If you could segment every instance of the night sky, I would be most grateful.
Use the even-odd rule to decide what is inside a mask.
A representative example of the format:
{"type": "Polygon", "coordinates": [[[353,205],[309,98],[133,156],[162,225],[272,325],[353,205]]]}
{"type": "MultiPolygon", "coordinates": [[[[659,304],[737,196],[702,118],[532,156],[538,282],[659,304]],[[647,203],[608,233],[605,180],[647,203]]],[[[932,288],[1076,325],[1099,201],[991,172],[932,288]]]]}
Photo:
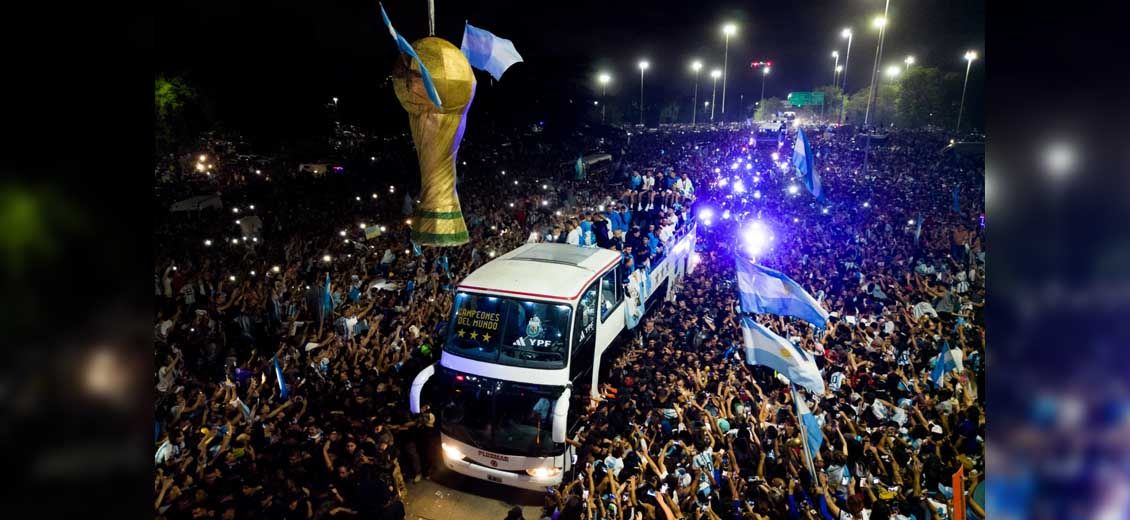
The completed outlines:
{"type": "MultiPolygon", "coordinates": [[[[649,107],[675,100],[688,104],[694,85],[688,62],[699,57],[705,64],[700,93],[710,94],[709,70],[723,63],[722,21],[734,21],[740,28],[730,42],[727,113],[743,93],[749,100],[760,95],[760,78],[748,67],[751,61],[769,59],[775,63],[766,87],[767,98],[830,83],[834,64],[829,52],[847,44],[838,34],[845,25],[855,29],[848,80],[849,92],[867,86],[878,34],[868,24],[884,8],[881,0],[828,0],[797,2],[654,2],[613,0],[556,2],[502,1],[487,2],[436,0],[436,34],[459,46],[464,20],[512,40],[526,61],[509,69],[500,84],[491,85],[489,76],[478,71],[479,87],[474,111],[506,106],[506,117],[536,120],[571,100],[590,103],[599,93],[594,80],[597,70],[607,70],[615,78],[607,93],[626,104],[639,96],[639,58],[648,58],[652,65],[645,75],[645,93],[649,107]]],[[[185,77],[209,97],[215,117],[245,131],[297,132],[324,117],[323,105],[333,96],[339,97],[342,117],[378,131],[403,124],[403,116],[385,79],[397,52],[381,22],[376,1],[211,0],[163,3],[156,34],[158,71],[185,77]]],[[[972,48],[984,56],[984,0],[893,0],[882,65],[899,64],[908,53],[920,64],[963,73],[962,52],[972,48]]],[[[427,35],[426,0],[387,0],[384,5],[395,27],[410,41],[427,35]]],[[[970,96],[980,94],[983,69],[970,80],[970,96]]]]}

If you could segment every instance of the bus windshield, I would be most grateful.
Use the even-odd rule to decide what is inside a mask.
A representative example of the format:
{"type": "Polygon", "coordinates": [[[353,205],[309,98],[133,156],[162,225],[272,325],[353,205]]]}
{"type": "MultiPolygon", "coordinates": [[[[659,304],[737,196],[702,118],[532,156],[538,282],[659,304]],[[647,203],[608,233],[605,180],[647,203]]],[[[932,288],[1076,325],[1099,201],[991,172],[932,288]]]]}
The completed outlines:
{"type": "Polygon", "coordinates": [[[548,369],[566,368],[568,361],[568,333],[572,311],[569,305],[537,302],[462,292],[456,294],[444,350],[453,354],[482,361],[529,368],[548,369]]]}
{"type": "Polygon", "coordinates": [[[487,451],[518,456],[559,456],[561,448],[552,442],[553,409],[564,387],[518,383],[460,373],[441,367],[437,371],[438,395],[444,396],[440,408],[440,425],[443,433],[461,442],[487,451]]]}

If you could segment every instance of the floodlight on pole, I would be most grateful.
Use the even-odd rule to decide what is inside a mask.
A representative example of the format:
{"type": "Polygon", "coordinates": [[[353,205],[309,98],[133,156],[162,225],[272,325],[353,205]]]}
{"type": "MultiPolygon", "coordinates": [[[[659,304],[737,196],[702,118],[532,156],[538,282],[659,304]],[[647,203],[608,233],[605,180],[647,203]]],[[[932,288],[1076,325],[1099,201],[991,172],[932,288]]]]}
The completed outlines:
{"type": "Polygon", "coordinates": [[[910,66],[914,64],[915,63],[915,59],[912,55],[908,55],[904,60],[904,63],[906,67],[906,71],[908,71],[910,66]]]}

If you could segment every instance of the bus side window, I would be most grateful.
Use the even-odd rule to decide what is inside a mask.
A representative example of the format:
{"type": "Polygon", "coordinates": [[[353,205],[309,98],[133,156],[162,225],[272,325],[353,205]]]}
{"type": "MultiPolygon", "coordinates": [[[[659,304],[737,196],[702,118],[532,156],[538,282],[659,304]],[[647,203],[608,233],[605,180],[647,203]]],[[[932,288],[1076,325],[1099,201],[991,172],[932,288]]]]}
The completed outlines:
{"type": "Polygon", "coordinates": [[[618,282],[617,277],[618,270],[615,269],[605,274],[601,280],[601,321],[602,323],[610,316],[613,309],[619,304],[622,294],[622,288],[618,282]]]}
{"type": "Polygon", "coordinates": [[[595,325],[597,313],[598,286],[595,281],[583,294],[576,307],[573,336],[573,346],[569,363],[570,379],[575,385],[580,376],[589,374],[595,362],[595,325]]]}

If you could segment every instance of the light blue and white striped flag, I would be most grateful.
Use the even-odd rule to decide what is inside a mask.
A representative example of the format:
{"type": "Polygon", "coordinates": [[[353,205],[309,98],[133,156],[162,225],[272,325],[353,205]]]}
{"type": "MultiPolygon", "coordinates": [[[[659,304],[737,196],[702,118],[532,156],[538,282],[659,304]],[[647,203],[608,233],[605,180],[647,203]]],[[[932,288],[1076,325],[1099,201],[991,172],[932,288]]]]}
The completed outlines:
{"type": "Polygon", "coordinates": [[[807,138],[802,129],[798,129],[794,144],[792,163],[801,177],[807,189],[818,201],[823,200],[822,184],[818,170],[814,166],[812,152],[807,138]]]}
{"type": "Polygon", "coordinates": [[[935,364],[929,379],[933,383],[935,387],[940,387],[945,375],[952,371],[959,373],[963,371],[963,352],[958,349],[951,349],[947,342],[942,352],[935,358],[935,364]]]}
{"type": "Polygon", "coordinates": [[[498,82],[506,70],[515,63],[522,62],[522,58],[510,40],[496,36],[490,32],[473,26],[466,22],[463,38],[461,45],[461,50],[473,67],[488,72],[498,82]]]}
{"type": "Polygon", "coordinates": [[[442,108],[442,103],[429,72],[413,48],[394,28],[383,7],[383,3],[379,5],[383,21],[397,45],[400,51],[412,58],[417,65],[426,91],[429,98],[437,108],[442,108]]]}
{"type": "Polygon", "coordinates": [[[825,384],[812,356],[786,339],[779,336],[747,316],[742,316],[742,330],[744,343],[745,359],[748,364],[768,366],[787,377],[792,383],[803,387],[816,394],[825,394],[825,384]]]}
{"type": "Polygon", "coordinates": [[[796,413],[799,420],[799,424],[807,452],[806,465],[815,476],[814,464],[813,462],[818,454],[824,439],[822,431],[818,422],[814,414],[808,407],[803,398],[797,394],[794,386],[793,393],[793,397],[796,404],[796,413]]]}
{"type": "Polygon", "coordinates": [[[740,255],[735,255],[740,302],[742,311],[748,313],[770,314],[796,317],[813,324],[819,329],[825,329],[828,319],[828,314],[817,301],[795,282],[782,273],[753,263],[740,255]]]}

